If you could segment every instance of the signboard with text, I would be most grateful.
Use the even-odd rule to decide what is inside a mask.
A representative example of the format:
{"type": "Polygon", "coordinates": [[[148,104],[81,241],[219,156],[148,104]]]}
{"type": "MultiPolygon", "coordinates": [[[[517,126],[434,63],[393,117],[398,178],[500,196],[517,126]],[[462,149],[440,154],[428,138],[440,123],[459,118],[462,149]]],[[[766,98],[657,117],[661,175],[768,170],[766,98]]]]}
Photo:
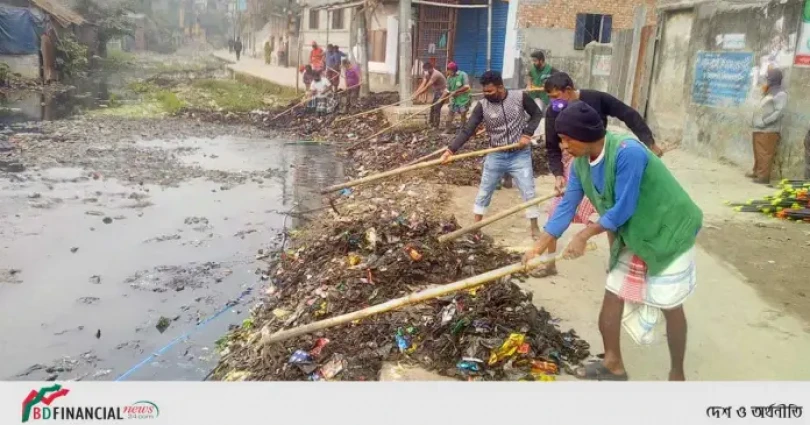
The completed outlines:
{"type": "Polygon", "coordinates": [[[692,102],[696,104],[714,107],[723,107],[736,106],[745,102],[750,88],[751,80],[751,70],[754,64],[754,57],[752,52],[714,52],[700,51],[697,56],[692,91],[692,102]]]}

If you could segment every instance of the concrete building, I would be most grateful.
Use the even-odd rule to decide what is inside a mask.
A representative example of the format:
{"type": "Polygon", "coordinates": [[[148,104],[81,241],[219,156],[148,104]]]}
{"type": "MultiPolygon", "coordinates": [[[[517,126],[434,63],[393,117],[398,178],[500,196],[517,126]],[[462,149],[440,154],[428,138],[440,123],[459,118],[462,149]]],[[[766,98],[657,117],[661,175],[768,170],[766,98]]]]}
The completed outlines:
{"type": "Polygon", "coordinates": [[[713,159],[724,159],[744,168],[750,168],[753,161],[751,134],[752,116],[762,97],[760,86],[768,66],[776,66],[783,70],[785,80],[783,84],[789,95],[788,109],[782,125],[782,139],[774,173],[787,178],[802,178],[804,152],[803,140],[810,127],[810,25],[810,7],[805,0],[755,0],[745,1],[662,0],[658,6],[660,20],[646,112],[646,117],[656,135],[663,143],[680,142],[683,147],[713,159]]]}
{"type": "MultiPolygon", "coordinates": [[[[300,25],[300,45],[298,51],[300,55],[300,63],[304,65],[309,63],[312,41],[316,42],[325,49],[327,44],[334,44],[354,60],[359,62],[361,58],[360,39],[360,30],[357,26],[358,7],[364,2],[353,0],[344,1],[326,0],[308,0],[303,6],[300,25]],[[350,33],[352,28],[356,31],[353,37],[350,33]]],[[[368,30],[369,82],[373,91],[396,90],[396,80],[398,47],[396,34],[398,34],[398,2],[381,1],[375,8],[367,24],[368,30]]],[[[298,59],[293,54],[290,58],[292,64],[298,59]]]]}
{"type": "Polygon", "coordinates": [[[577,83],[587,76],[585,52],[585,46],[592,42],[617,45],[630,40],[634,25],[634,14],[639,6],[646,6],[646,24],[652,28],[656,21],[655,0],[582,0],[578,1],[558,0],[517,0],[509,3],[508,24],[509,31],[506,41],[503,75],[516,87],[525,85],[528,67],[531,63],[529,55],[536,50],[544,51],[549,62],[557,68],[570,74],[577,83]]]}

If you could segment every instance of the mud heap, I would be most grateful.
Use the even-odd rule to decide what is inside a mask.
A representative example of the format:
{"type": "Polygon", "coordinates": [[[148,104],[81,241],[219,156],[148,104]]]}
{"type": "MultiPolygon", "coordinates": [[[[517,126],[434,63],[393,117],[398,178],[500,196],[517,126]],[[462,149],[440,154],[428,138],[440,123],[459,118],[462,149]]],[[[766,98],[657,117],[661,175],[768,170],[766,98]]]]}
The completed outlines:
{"type": "MultiPolygon", "coordinates": [[[[292,102],[287,106],[271,110],[241,113],[193,110],[183,110],[184,116],[210,122],[252,124],[299,139],[322,141],[346,148],[345,153],[363,171],[375,172],[396,168],[449,145],[455,135],[446,133],[444,128],[436,129],[424,125],[395,127],[376,136],[375,134],[391,126],[381,111],[351,118],[337,113],[321,117],[306,112],[304,107],[298,107],[286,112],[298,102],[292,102]]],[[[425,175],[428,180],[464,186],[475,186],[479,184],[484,159],[476,158],[453,163],[437,171],[425,175]]],[[[369,97],[360,100],[353,114],[374,109],[394,103],[399,99],[396,93],[372,93],[369,97]]],[[[535,177],[549,173],[545,149],[541,147],[534,147],[532,152],[535,177]]],[[[488,148],[488,137],[482,133],[466,143],[463,149],[469,151],[488,148]]]]}
{"type": "Polygon", "coordinates": [[[556,373],[587,358],[589,346],[572,331],[561,332],[547,312],[534,306],[531,295],[521,290],[514,281],[526,276],[513,276],[480,287],[270,345],[261,345],[261,336],[369,307],[433,286],[450,283],[520,261],[520,257],[496,247],[488,237],[467,237],[450,244],[440,244],[436,238],[459,227],[454,219],[441,217],[439,203],[445,195],[439,185],[423,185],[419,195],[409,190],[410,182],[416,187],[417,179],[401,184],[389,183],[354,193],[338,207],[344,217],[331,212],[294,239],[295,249],[286,251],[266,273],[271,283],[265,300],[254,311],[252,316],[221,345],[224,356],[213,377],[223,380],[377,380],[383,361],[413,363],[450,377],[481,380],[551,380],[556,373]]]}

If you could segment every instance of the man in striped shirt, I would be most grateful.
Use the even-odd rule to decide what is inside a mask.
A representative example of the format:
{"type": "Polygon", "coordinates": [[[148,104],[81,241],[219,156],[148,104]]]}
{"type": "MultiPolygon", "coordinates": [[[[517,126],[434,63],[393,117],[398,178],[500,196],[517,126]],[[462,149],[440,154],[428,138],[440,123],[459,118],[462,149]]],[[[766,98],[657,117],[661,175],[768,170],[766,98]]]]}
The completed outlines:
{"type": "MultiPolygon", "coordinates": [[[[519,190],[525,202],[535,198],[535,190],[531,151],[531,138],[540,122],[542,115],[540,108],[524,91],[510,91],[505,88],[500,73],[493,71],[486,71],[480,79],[485,98],[478,102],[465,126],[458,133],[441,158],[446,162],[474,135],[479,124],[483,123],[490,138],[490,146],[495,147],[518,144],[518,149],[491,153],[486,156],[480,187],[473,210],[476,222],[482,220],[500,180],[506,174],[511,175],[517,183],[519,190]]],[[[530,220],[532,236],[541,234],[537,221],[540,214],[539,209],[535,206],[526,210],[526,216],[530,220]]]]}

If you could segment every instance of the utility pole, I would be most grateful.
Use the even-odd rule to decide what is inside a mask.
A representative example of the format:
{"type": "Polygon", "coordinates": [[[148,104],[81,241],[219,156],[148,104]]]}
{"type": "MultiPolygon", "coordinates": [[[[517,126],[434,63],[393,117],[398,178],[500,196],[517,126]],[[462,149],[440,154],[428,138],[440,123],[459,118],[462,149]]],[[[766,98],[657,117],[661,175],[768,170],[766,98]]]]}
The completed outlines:
{"type": "Polygon", "coordinates": [[[399,95],[402,106],[412,106],[410,99],[412,96],[412,79],[411,75],[412,67],[412,41],[410,25],[411,11],[411,0],[400,0],[398,32],[399,48],[399,95]]]}
{"type": "Polygon", "coordinates": [[[360,37],[359,42],[360,46],[361,66],[362,80],[361,78],[360,97],[367,97],[370,93],[369,71],[368,60],[368,46],[367,23],[366,14],[368,9],[365,5],[358,13],[358,27],[360,31],[360,37]]]}
{"type": "Polygon", "coordinates": [[[350,60],[354,63],[358,63],[359,59],[355,53],[355,48],[357,45],[357,9],[353,8],[350,13],[349,34],[349,53],[348,53],[350,60]]]}

